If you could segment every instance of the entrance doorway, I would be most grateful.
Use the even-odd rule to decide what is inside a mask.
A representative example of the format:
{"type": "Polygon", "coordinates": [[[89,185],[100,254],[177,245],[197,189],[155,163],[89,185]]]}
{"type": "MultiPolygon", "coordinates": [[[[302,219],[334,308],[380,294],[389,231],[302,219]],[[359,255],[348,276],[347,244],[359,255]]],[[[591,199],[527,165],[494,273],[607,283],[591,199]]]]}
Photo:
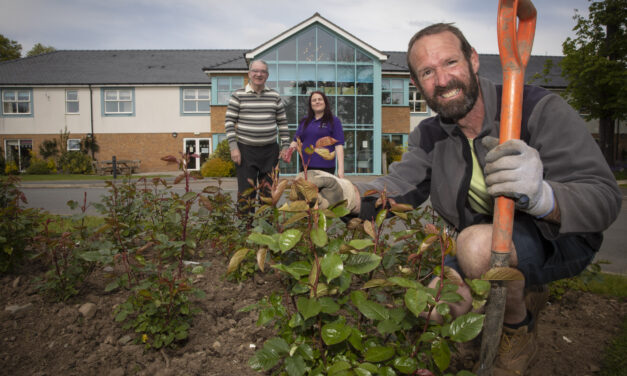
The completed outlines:
{"type": "Polygon", "coordinates": [[[184,153],[195,154],[199,157],[191,158],[188,165],[188,170],[192,170],[199,171],[203,163],[208,159],[212,149],[211,146],[211,140],[208,138],[186,138],[183,140],[184,144],[184,153]]]}

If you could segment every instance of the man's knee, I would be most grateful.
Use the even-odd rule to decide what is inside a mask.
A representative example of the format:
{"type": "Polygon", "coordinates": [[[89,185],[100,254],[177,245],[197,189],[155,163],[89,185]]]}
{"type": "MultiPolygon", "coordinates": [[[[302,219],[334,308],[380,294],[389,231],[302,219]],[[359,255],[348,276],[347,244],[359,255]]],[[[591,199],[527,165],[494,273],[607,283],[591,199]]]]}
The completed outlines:
{"type": "Polygon", "coordinates": [[[458,235],[457,242],[457,257],[461,268],[465,275],[470,278],[479,278],[483,273],[489,269],[490,261],[492,233],[492,226],[487,224],[469,226],[458,235]]]}

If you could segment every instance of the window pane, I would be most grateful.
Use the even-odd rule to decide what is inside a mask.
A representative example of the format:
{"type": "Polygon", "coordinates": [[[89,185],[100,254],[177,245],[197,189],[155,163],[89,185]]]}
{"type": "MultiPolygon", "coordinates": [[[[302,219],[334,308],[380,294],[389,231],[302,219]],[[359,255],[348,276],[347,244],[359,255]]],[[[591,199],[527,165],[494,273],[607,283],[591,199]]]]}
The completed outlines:
{"type": "Polygon", "coordinates": [[[276,49],[274,49],[270,51],[261,56],[259,59],[266,61],[275,61],[276,59],[276,49]]]}
{"type": "Polygon", "coordinates": [[[286,97],[282,97],[282,98],[284,102],[288,124],[297,124],[298,122],[297,118],[296,105],[296,98],[292,96],[288,96],[286,97]]]}
{"type": "Polygon", "coordinates": [[[129,90],[120,90],[119,93],[119,99],[122,100],[130,100],[131,98],[131,91],[129,90]]]}
{"type": "Polygon", "coordinates": [[[16,113],[17,106],[15,102],[11,103],[9,102],[5,102],[3,105],[3,111],[5,114],[16,113]]]}
{"type": "Polygon", "coordinates": [[[317,45],[318,49],[318,61],[335,61],[335,38],[320,28],[318,28],[318,41],[317,45]]]}
{"type": "Polygon", "coordinates": [[[278,50],[278,60],[281,61],[295,61],[296,59],[296,41],[295,39],[291,39],[284,44],[279,47],[278,50]]]}
{"type": "Polygon", "coordinates": [[[69,113],[78,113],[79,111],[79,103],[77,102],[66,102],[66,112],[69,113]]]}
{"type": "Polygon", "coordinates": [[[198,104],[198,111],[201,112],[209,112],[210,110],[210,102],[208,101],[199,101],[198,104]]]}
{"type": "Polygon", "coordinates": [[[105,90],[105,100],[116,100],[117,98],[117,91],[113,90],[105,90]]]}
{"type": "Polygon", "coordinates": [[[14,101],[16,98],[16,92],[14,91],[3,91],[3,99],[6,101],[14,101]]]}
{"type": "Polygon", "coordinates": [[[185,101],[184,104],[184,112],[196,112],[196,102],[194,101],[185,101]]]}
{"type": "Polygon", "coordinates": [[[298,66],[299,88],[299,94],[309,94],[315,90],[315,83],[316,72],[315,65],[311,64],[301,64],[298,66]]]}
{"type": "Polygon", "coordinates": [[[105,112],[108,113],[117,113],[118,111],[118,102],[105,102],[105,112]]]}
{"type": "Polygon", "coordinates": [[[66,99],[69,100],[78,100],[78,96],[77,91],[73,91],[74,90],[70,91],[66,91],[66,99]]]}
{"type": "Polygon", "coordinates": [[[208,89],[198,89],[198,99],[209,99],[210,94],[210,90],[208,89]]]}
{"type": "Polygon", "coordinates": [[[30,103],[28,102],[18,102],[18,113],[30,113],[30,103]]]}
{"type": "Polygon", "coordinates": [[[373,149],[372,140],[373,131],[357,131],[357,140],[356,144],[357,154],[357,173],[369,173],[373,171],[373,156],[372,147],[373,149]]]}
{"type": "Polygon", "coordinates": [[[355,98],[352,96],[337,96],[337,115],[343,124],[355,124],[355,114],[354,116],[355,108],[355,98]]]}
{"type": "Polygon", "coordinates": [[[280,91],[280,94],[292,95],[296,94],[296,64],[282,64],[279,66],[278,79],[278,87],[280,91]]]}
{"type": "Polygon", "coordinates": [[[337,76],[338,86],[338,94],[355,94],[355,66],[338,66],[338,72],[337,76]]]}
{"type": "Polygon", "coordinates": [[[395,104],[398,105],[402,104],[403,97],[403,93],[397,92],[392,92],[391,95],[391,104],[395,104]]]}
{"type": "Polygon", "coordinates": [[[30,101],[30,93],[29,91],[25,91],[21,90],[22,91],[18,91],[18,100],[21,101],[30,101]]]}
{"type": "Polygon", "coordinates": [[[304,117],[307,115],[308,110],[308,106],[309,96],[299,96],[298,99],[298,121],[299,121],[304,117]]]}
{"type": "Polygon", "coordinates": [[[390,81],[392,90],[402,90],[403,88],[403,80],[399,79],[393,79],[391,80],[390,81]]]}
{"type": "Polygon", "coordinates": [[[368,66],[369,67],[365,67],[357,66],[357,74],[358,90],[357,94],[364,94],[368,95],[373,93],[373,68],[368,66]]]}
{"type": "Polygon", "coordinates": [[[127,113],[131,113],[132,111],[132,102],[119,102],[120,104],[120,112],[127,113]]]}
{"type": "Polygon", "coordinates": [[[357,97],[357,124],[366,124],[370,125],[373,124],[373,97],[369,96],[364,97],[357,97]]]}
{"type": "Polygon", "coordinates": [[[230,92],[218,92],[218,99],[217,103],[220,104],[228,104],[228,102],[230,98],[230,92]]]}
{"type": "Polygon", "coordinates": [[[218,90],[223,90],[227,91],[231,90],[230,83],[230,78],[226,77],[218,77],[217,82],[217,86],[218,90]]]}
{"type": "Polygon", "coordinates": [[[303,34],[298,38],[298,61],[315,61],[315,50],[316,52],[315,43],[315,28],[312,28],[303,34]]]}
{"type": "Polygon", "coordinates": [[[354,62],[354,47],[350,46],[341,40],[337,38],[337,61],[340,62],[354,62]]]}
{"type": "Polygon", "coordinates": [[[184,99],[195,99],[196,97],[196,90],[194,89],[184,89],[183,94],[184,95],[184,99]]]}
{"type": "Polygon", "coordinates": [[[73,151],[77,151],[80,150],[80,139],[68,139],[67,144],[67,150],[73,151]]]}
{"type": "Polygon", "coordinates": [[[358,50],[357,51],[356,58],[358,62],[371,62],[372,60],[371,58],[362,52],[358,50]]]}
{"type": "Polygon", "coordinates": [[[322,91],[327,95],[331,94],[335,94],[335,65],[318,65],[318,90],[322,91]]]}
{"type": "Polygon", "coordinates": [[[355,131],[349,130],[344,129],[345,148],[345,173],[354,173],[355,171],[356,158],[355,149],[355,131]]]}
{"type": "Polygon", "coordinates": [[[390,92],[383,92],[381,93],[382,99],[382,104],[391,104],[391,97],[390,92]]]}

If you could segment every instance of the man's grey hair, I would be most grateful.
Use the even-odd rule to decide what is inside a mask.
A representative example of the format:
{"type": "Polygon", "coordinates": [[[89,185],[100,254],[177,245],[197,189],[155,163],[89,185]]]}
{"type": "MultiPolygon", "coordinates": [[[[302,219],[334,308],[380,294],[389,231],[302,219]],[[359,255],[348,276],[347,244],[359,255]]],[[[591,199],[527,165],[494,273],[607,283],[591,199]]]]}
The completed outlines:
{"type": "Polygon", "coordinates": [[[267,71],[268,69],[268,65],[266,61],[261,59],[255,59],[257,60],[252,60],[249,65],[249,71],[251,66],[252,68],[253,63],[258,62],[258,63],[262,63],[266,68],[267,71]]]}

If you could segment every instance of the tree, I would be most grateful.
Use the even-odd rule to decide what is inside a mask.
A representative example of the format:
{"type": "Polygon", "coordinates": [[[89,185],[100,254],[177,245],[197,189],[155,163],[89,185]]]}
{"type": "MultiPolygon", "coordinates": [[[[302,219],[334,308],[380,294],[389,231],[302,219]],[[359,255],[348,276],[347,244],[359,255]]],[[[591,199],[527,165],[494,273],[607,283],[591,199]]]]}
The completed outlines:
{"type": "Polygon", "coordinates": [[[22,47],[20,44],[13,40],[8,39],[4,35],[0,34],[0,61],[3,61],[17,59],[21,57],[21,53],[22,47]]]}
{"type": "Polygon", "coordinates": [[[36,43],[32,48],[27,54],[28,57],[30,57],[46,53],[48,53],[56,51],[55,47],[49,46],[45,46],[40,43],[36,43]]]}
{"type": "Polygon", "coordinates": [[[589,7],[589,17],[585,18],[576,12],[573,18],[578,22],[573,29],[577,36],[573,38],[567,38],[563,45],[563,52],[565,56],[561,62],[562,73],[569,83],[565,94],[572,106],[585,114],[586,120],[599,119],[599,141],[602,152],[610,165],[615,164],[614,141],[614,123],[627,117],[627,32],[626,28],[627,12],[627,0],[606,0],[598,2],[592,2],[589,7]]]}

